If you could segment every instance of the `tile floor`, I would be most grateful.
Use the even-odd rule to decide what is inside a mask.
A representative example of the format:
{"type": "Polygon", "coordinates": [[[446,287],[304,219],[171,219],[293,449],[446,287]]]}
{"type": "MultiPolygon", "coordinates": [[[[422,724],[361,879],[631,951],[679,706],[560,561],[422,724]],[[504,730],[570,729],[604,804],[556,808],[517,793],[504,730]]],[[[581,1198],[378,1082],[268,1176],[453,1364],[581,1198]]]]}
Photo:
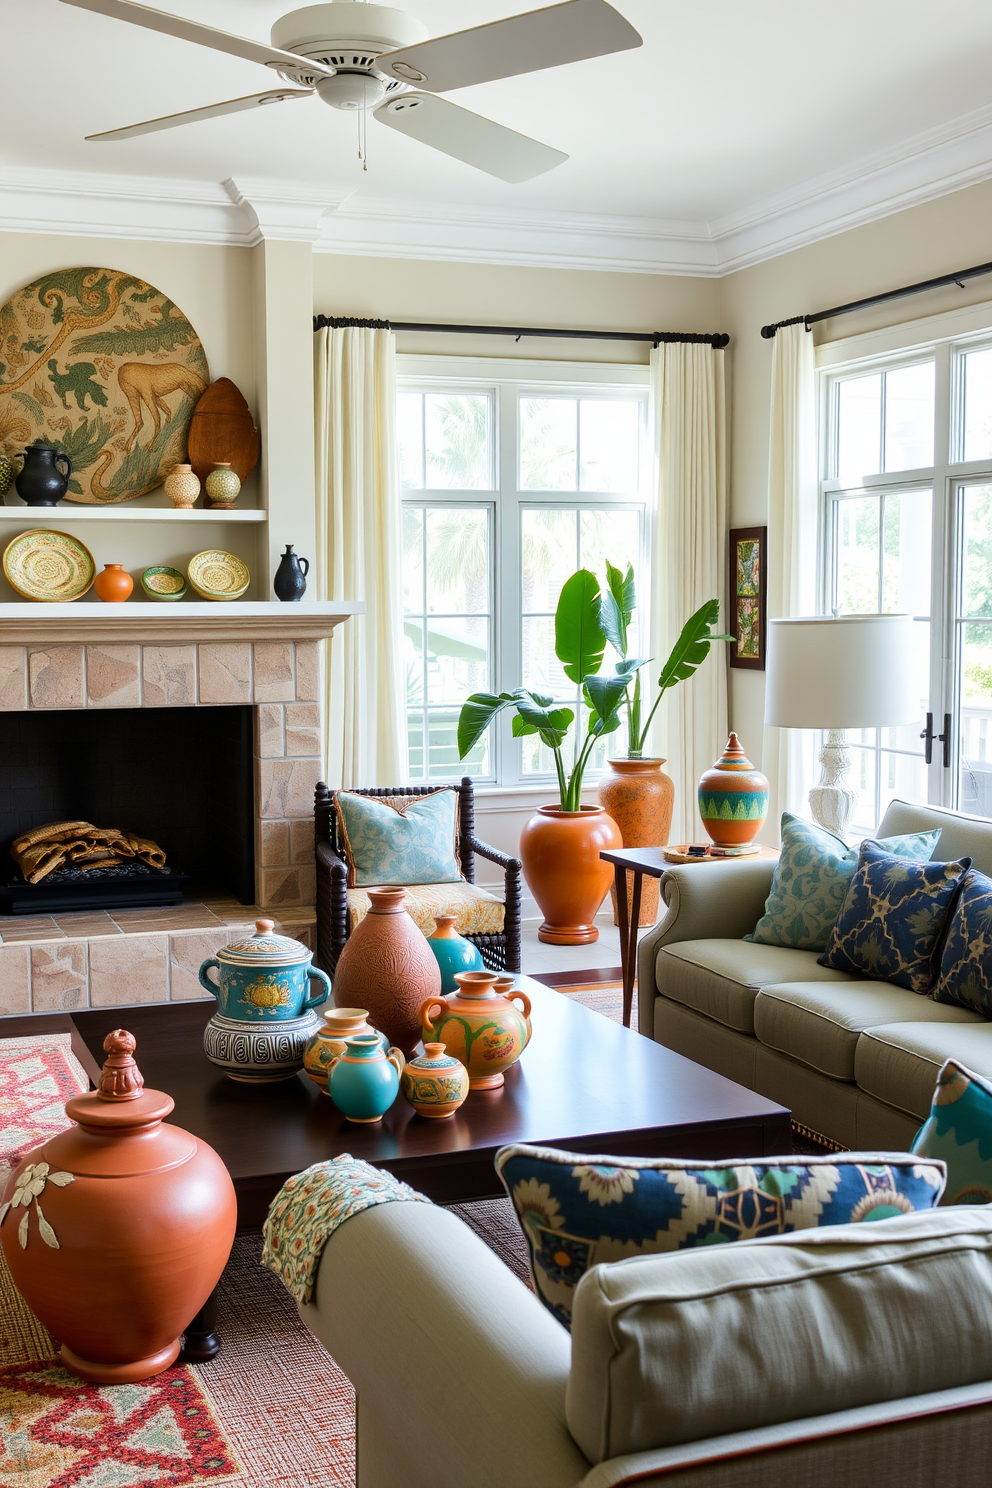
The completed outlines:
{"type": "Polygon", "coordinates": [[[597,941],[588,945],[568,947],[545,944],[538,939],[537,930],[541,921],[537,918],[523,921],[522,930],[522,952],[521,963],[524,973],[531,974],[620,967],[619,933],[613,922],[611,912],[607,911],[597,916],[596,923],[600,933],[597,941]]]}

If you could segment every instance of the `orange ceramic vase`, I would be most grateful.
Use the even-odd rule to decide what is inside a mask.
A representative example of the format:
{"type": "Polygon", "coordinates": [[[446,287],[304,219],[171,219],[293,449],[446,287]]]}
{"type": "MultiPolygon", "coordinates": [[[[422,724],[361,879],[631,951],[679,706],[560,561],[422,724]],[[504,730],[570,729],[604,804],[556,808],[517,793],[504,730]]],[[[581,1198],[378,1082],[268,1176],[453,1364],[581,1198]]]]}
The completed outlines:
{"type": "Polygon", "coordinates": [[[105,564],[103,571],[94,579],[94,589],[101,602],[124,602],[129,598],[133,590],[133,580],[121,563],[105,564]]]}
{"type": "Polygon", "coordinates": [[[757,835],[767,815],[769,800],[769,782],[746,756],[736,733],[731,733],[724,754],[700,779],[698,790],[699,812],[706,830],[716,845],[723,847],[735,847],[750,843],[757,835]]]}
{"type": "Polygon", "coordinates": [[[405,889],[392,887],[369,888],[370,911],[354,929],[341,952],[333,978],[333,994],[337,1007],[367,1008],[369,1022],[408,1057],[414,1052],[421,1036],[420,1008],[426,998],[439,995],[441,988],[440,968],[423,934],[405,909],[405,889]]]}
{"type": "MultiPolygon", "coordinates": [[[[601,777],[598,788],[599,804],[617,824],[625,847],[665,846],[669,842],[675,790],[673,780],[662,771],[663,759],[623,759],[608,760],[609,771],[601,777]]],[[[659,898],[659,879],[643,877],[639,926],[652,926],[657,918],[659,898]]],[[[614,924],[618,923],[615,881],[611,891],[614,913],[614,924]]],[[[632,889],[633,873],[627,873],[628,905],[632,889]]]]}
{"type": "Polygon", "coordinates": [[[495,991],[497,974],[483,970],[456,974],[458,991],[450,996],[427,999],[421,1010],[424,1042],[436,1041],[444,1044],[448,1055],[459,1061],[468,1070],[470,1090],[492,1089],[504,1084],[504,1071],[518,1060],[527,1042],[527,1024],[531,1011],[530,999],[524,992],[511,992],[504,996],[495,991]]]}
{"type": "Polygon", "coordinates": [[[131,1056],[136,1042],[131,1034],[117,1029],[103,1043],[108,1056],[97,1091],[70,1099],[64,1110],[76,1125],[31,1151],[8,1178],[0,1205],[0,1246],[17,1288],[40,1321],[61,1343],[62,1362],[82,1378],[100,1384],[122,1384],[144,1380],[171,1366],[179,1353],[181,1333],[205,1304],[220,1277],[234,1240],[237,1206],[231,1178],[216,1152],[196,1137],[164,1121],[175,1102],[161,1091],[147,1090],[131,1056]]]}
{"type": "Polygon", "coordinates": [[[595,942],[599,931],[593,922],[613,880],[613,866],[599,858],[601,851],[618,849],[624,845],[619,828],[602,807],[583,806],[578,812],[563,812],[559,806],[542,806],[524,827],[520,839],[520,854],[525,878],[545,919],[537,932],[540,940],[554,944],[571,945],[595,942]]]}

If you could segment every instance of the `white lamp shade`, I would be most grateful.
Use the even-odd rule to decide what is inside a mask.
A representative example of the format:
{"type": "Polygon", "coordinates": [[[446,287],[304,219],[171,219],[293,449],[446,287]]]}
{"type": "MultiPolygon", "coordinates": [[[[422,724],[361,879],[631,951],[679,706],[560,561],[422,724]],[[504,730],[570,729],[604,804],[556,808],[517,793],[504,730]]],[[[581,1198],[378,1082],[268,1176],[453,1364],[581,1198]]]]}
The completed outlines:
{"type": "Polygon", "coordinates": [[[913,672],[912,618],[907,615],[871,615],[832,617],[805,617],[771,620],[768,625],[765,720],[770,726],[799,728],[838,729],[882,727],[915,722],[920,716],[920,688],[913,672]]]}

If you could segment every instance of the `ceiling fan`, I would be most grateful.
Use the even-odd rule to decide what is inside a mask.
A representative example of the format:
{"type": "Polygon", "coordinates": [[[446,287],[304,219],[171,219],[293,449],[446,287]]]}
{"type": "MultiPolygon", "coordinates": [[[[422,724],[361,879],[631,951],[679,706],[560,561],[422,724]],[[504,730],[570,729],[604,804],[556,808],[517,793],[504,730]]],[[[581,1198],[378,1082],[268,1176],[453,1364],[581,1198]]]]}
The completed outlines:
{"type": "Polygon", "coordinates": [[[271,46],[127,0],[62,0],[69,4],[265,65],[298,87],[263,92],[89,136],[90,140],[119,140],[271,104],[316,96],[332,107],[362,113],[370,110],[381,123],[505,181],[515,183],[541,175],[565,161],[568,155],[436,96],[450,90],[537,71],[641,46],[641,35],[605,0],[572,0],[429,40],[423,22],[405,12],[365,0],[333,0],[287,13],[271,27],[271,46]]]}

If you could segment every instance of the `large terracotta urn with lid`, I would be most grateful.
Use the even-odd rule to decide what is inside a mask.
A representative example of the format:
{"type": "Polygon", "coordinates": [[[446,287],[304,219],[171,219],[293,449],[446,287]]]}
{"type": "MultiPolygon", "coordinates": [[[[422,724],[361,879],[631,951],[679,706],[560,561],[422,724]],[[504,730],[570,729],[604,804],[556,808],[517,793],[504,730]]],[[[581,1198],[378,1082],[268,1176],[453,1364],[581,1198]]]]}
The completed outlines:
{"type": "Polygon", "coordinates": [[[524,876],[545,919],[537,932],[540,940],[553,944],[572,945],[596,942],[599,932],[593,922],[614,879],[613,866],[600,858],[600,851],[622,848],[623,842],[618,826],[602,807],[584,806],[574,812],[563,811],[558,805],[541,807],[525,825],[520,837],[520,854],[524,876]]]}
{"type": "MultiPolygon", "coordinates": [[[[608,760],[608,770],[598,782],[599,803],[619,827],[624,847],[634,848],[668,845],[672,819],[675,787],[671,778],[661,770],[666,760],[659,758],[620,758],[608,760]]],[[[649,876],[642,880],[639,926],[652,926],[657,918],[660,880],[649,876]]],[[[615,884],[610,888],[615,922],[619,924],[615,884]]],[[[631,897],[633,874],[627,873],[628,904],[631,897]]]]}
{"type": "Polygon", "coordinates": [[[130,1033],[116,1029],[103,1042],[108,1056],[97,1091],[70,1099],[64,1110],[75,1125],[29,1153],[8,1178],[0,1203],[0,1246],[17,1288],[40,1321],[61,1343],[62,1363],[82,1378],[101,1384],[121,1384],[144,1380],[171,1366],[179,1353],[181,1334],[210,1297],[229,1255],[235,1234],[236,1200],[231,1177],[213,1149],[191,1134],[165,1121],[175,1106],[170,1095],[146,1088],[132,1056],[136,1041],[130,1033]]]}
{"type": "Polygon", "coordinates": [[[373,887],[368,889],[370,911],[351,933],[339,957],[333,980],[333,998],[338,1007],[360,1007],[368,1010],[368,1021],[407,1056],[413,1055],[421,1036],[420,1009],[425,999],[441,993],[441,971],[422,931],[405,909],[406,890],[396,887],[373,887]]]}

